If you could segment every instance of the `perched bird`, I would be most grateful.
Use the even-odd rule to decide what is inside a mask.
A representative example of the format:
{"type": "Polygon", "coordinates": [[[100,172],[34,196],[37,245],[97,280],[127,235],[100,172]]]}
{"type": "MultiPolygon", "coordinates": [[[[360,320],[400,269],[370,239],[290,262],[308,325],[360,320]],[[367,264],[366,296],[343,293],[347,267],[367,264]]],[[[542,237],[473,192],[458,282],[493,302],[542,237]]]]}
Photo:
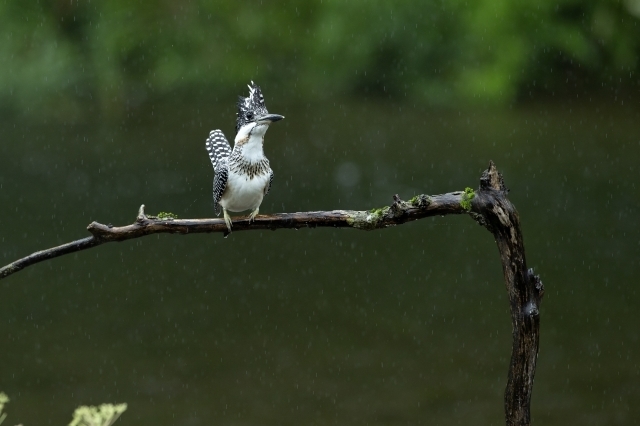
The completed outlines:
{"type": "Polygon", "coordinates": [[[263,150],[264,136],[270,124],[285,118],[281,115],[268,113],[260,87],[252,81],[249,86],[249,96],[245,98],[240,95],[237,107],[236,133],[233,150],[230,146],[222,131],[218,130],[211,131],[206,141],[206,147],[215,172],[213,183],[213,196],[216,214],[220,214],[219,207],[222,207],[225,222],[230,233],[232,222],[228,212],[239,212],[247,210],[251,210],[249,218],[251,222],[258,213],[264,196],[269,192],[273,178],[273,172],[263,150]]]}

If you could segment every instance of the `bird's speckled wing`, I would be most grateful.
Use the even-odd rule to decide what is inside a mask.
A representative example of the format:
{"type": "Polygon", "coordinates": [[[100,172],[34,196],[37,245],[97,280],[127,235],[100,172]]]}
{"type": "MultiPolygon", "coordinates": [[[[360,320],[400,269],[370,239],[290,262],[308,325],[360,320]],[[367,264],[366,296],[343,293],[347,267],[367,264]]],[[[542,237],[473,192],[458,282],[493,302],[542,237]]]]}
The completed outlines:
{"type": "Polygon", "coordinates": [[[265,190],[264,194],[267,195],[269,192],[273,181],[274,175],[273,171],[271,169],[270,172],[269,180],[265,188],[265,190]]]}
{"type": "Polygon", "coordinates": [[[213,190],[214,208],[217,216],[220,214],[220,207],[219,203],[226,188],[229,174],[229,168],[226,159],[219,162],[218,169],[215,174],[213,182],[213,190]]]}

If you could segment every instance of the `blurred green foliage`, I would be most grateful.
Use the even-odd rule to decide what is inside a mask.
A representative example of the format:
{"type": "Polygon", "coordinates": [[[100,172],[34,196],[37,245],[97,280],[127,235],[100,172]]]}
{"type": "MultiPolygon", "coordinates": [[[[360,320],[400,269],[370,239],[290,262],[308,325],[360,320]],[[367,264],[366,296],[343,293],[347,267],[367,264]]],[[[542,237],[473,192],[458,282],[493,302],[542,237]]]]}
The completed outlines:
{"type": "Polygon", "coordinates": [[[5,111],[77,113],[88,109],[115,113],[158,98],[177,96],[213,101],[217,97],[239,93],[238,87],[252,79],[294,101],[341,96],[382,96],[440,105],[477,102],[505,104],[543,94],[571,94],[577,91],[595,91],[609,85],[634,85],[640,49],[640,0],[541,0],[531,3],[501,0],[407,2],[311,0],[305,2],[129,0],[94,1],[62,0],[34,1],[6,0],[0,4],[0,108],[5,111]]]}

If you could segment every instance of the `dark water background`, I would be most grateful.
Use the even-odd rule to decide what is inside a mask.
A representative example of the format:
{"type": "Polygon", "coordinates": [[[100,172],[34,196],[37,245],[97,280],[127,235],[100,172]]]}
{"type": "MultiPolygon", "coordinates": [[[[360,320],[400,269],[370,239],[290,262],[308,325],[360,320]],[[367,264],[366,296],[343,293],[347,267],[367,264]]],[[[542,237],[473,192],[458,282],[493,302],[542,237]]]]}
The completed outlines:
{"type": "MultiPolygon", "coordinates": [[[[236,233],[224,240],[221,235],[155,236],[100,247],[39,264],[0,282],[0,389],[13,399],[6,408],[9,423],[66,425],[74,408],[81,404],[128,402],[121,424],[250,425],[503,424],[503,396],[510,353],[510,319],[498,254],[491,235],[466,216],[432,218],[373,233],[326,229],[236,233]]],[[[435,194],[477,186],[481,172],[493,159],[504,176],[521,216],[529,266],[535,267],[547,288],[542,307],[541,347],[532,406],[534,424],[633,425],[640,421],[640,348],[637,313],[640,300],[637,288],[640,247],[639,208],[640,108],[634,104],[588,99],[501,110],[438,111],[394,103],[295,105],[270,103],[270,110],[287,116],[267,132],[266,151],[277,177],[260,213],[338,209],[368,209],[389,204],[395,192],[405,199],[420,193],[435,194]]],[[[203,142],[212,127],[232,133],[234,112],[231,108],[190,104],[160,105],[107,125],[104,120],[78,123],[40,122],[13,117],[0,123],[0,258],[2,265],[35,251],[86,236],[85,226],[93,220],[120,225],[132,223],[142,202],[150,214],[168,210],[184,218],[212,217],[211,170],[203,142]]]]}

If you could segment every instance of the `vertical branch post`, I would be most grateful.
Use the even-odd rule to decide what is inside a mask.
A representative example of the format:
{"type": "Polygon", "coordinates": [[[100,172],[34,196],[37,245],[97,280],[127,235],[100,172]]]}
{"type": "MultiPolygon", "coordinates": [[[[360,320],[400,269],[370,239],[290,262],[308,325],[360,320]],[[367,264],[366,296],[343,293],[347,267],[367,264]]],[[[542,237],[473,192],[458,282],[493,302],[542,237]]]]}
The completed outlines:
{"type": "Polygon", "coordinates": [[[506,286],[509,298],[512,323],[512,352],[505,395],[505,407],[506,425],[511,426],[530,426],[530,405],[536,364],[539,347],[540,319],[539,307],[545,289],[539,277],[534,274],[532,268],[527,270],[523,240],[518,213],[507,197],[508,191],[501,176],[492,161],[489,167],[482,175],[479,190],[472,202],[472,214],[476,220],[493,234],[500,254],[506,286]]]}

